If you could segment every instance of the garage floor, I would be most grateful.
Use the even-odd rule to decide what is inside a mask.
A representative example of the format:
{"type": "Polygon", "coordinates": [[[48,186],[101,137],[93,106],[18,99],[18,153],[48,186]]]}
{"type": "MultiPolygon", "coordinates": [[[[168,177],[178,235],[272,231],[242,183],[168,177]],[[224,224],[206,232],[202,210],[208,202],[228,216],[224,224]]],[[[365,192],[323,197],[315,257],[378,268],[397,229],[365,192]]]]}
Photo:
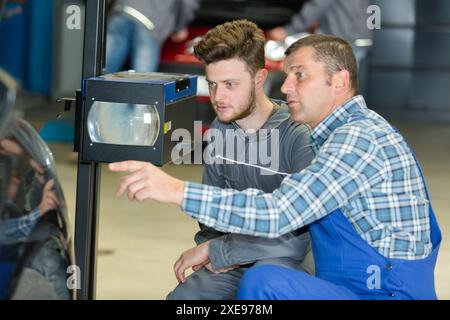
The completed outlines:
{"type": "MultiPolygon", "coordinates": [[[[131,203],[125,198],[115,198],[115,191],[120,175],[108,171],[106,167],[102,167],[101,182],[99,248],[97,275],[97,299],[163,299],[177,284],[172,267],[179,254],[194,245],[193,236],[198,227],[196,222],[182,213],[176,206],[164,205],[151,201],[140,204],[131,203]]],[[[415,122],[395,122],[393,123],[399,128],[415,151],[423,169],[443,236],[436,272],[436,289],[440,299],[450,299],[450,240],[447,236],[450,232],[450,150],[450,125],[415,122]]],[[[76,163],[69,160],[71,145],[51,142],[50,147],[54,153],[57,163],[57,167],[72,217],[72,223],[75,209],[76,173],[76,163]]],[[[169,166],[164,170],[182,179],[197,181],[201,179],[202,166],[169,166]]],[[[25,116],[31,123],[37,125],[44,117],[41,112],[29,109],[25,116]]]]}

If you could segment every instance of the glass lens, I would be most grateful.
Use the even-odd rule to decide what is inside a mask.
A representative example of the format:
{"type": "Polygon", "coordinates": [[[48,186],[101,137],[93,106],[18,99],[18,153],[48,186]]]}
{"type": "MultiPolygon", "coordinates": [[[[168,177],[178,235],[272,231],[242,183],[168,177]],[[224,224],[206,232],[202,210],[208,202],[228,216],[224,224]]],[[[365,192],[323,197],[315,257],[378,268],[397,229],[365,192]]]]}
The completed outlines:
{"type": "Polygon", "coordinates": [[[98,143],[123,145],[146,146],[153,146],[157,140],[160,128],[160,119],[156,107],[152,105],[121,103],[97,101],[92,105],[88,118],[88,131],[91,141],[98,143]]]}

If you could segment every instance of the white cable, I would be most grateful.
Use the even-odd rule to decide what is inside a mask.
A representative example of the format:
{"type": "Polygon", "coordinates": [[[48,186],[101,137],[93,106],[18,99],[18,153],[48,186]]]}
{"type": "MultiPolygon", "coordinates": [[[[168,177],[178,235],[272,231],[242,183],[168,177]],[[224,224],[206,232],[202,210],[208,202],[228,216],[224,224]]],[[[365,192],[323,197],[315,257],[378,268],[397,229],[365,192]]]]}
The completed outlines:
{"type": "Polygon", "coordinates": [[[137,10],[132,7],[125,5],[120,8],[127,14],[134,18],[145,26],[149,31],[154,31],[155,27],[151,20],[143,14],[137,10]]]}
{"type": "Polygon", "coordinates": [[[271,169],[256,165],[238,161],[226,158],[220,155],[216,155],[215,158],[218,158],[224,160],[229,161],[233,163],[249,166],[254,167],[271,172],[277,174],[286,175],[284,176],[288,176],[291,174],[276,171],[271,169]]]}

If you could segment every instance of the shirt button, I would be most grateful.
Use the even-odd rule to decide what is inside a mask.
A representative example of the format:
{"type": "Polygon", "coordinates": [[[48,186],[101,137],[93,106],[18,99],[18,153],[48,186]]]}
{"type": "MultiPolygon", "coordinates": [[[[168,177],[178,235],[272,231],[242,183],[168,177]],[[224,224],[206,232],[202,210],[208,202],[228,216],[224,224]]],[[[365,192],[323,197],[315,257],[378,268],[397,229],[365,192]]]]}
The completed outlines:
{"type": "Polygon", "coordinates": [[[388,270],[392,270],[393,268],[392,263],[391,265],[390,263],[386,265],[386,269],[388,270]]]}

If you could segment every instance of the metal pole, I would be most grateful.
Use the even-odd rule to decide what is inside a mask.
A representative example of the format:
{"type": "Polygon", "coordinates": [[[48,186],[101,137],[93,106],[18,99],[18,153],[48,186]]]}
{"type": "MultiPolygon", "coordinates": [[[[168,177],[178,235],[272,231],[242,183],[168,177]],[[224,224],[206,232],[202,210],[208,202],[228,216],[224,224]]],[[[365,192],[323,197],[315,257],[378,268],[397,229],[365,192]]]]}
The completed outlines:
{"type": "MultiPolygon", "coordinates": [[[[97,228],[98,226],[98,203],[100,179],[100,167],[98,163],[82,161],[84,124],[85,115],[83,114],[84,108],[82,108],[76,112],[81,112],[79,119],[79,132],[74,133],[79,136],[77,183],[76,200],[75,237],[75,253],[76,263],[80,270],[80,288],[77,292],[77,299],[82,300],[95,299],[96,275],[97,228]]],[[[82,79],[101,75],[104,61],[106,12],[106,4],[105,0],[86,0],[83,59],[83,66],[82,79]]]]}

